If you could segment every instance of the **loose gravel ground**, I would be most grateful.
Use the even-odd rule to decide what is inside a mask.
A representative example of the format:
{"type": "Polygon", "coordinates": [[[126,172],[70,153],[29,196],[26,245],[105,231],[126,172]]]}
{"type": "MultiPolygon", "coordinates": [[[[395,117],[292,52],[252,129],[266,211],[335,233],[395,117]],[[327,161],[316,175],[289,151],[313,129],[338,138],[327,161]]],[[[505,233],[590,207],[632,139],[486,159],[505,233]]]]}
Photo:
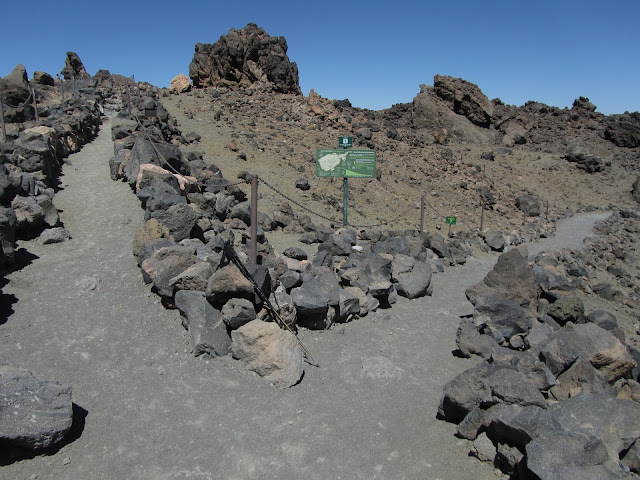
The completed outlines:
{"type": "MultiPolygon", "coordinates": [[[[113,150],[107,118],[98,137],[81,152],[70,157],[63,170],[62,188],[54,200],[73,239],[59,245],[40,245],[37,240],[20,242],[20,258],[26,265],[8,275],[3,298],[12,305],[5,323],[0,325],[0,350],[11,362],[31,370],[38,377],[72,385],[78,423],[78,437],[50,454],[22,459],[3,454],[0,479],[350,479],[482,479],[500,477],[499,472],[467,455],[467,443],[454,436],[456,426],[434,419],[443,386],[457,374],[473,365],[473,361],[452,357],[459,316],[472,312],[463,290],[482,279],[497,257],[493,255],[472,258],[464,265],[434,276],[434,296],[411,301],[402,298],[389,310],[381,310],[362,319],[321,332],[302,330],[299,335],[321,367],[308,367],[300,385],[279,391],[229,357],[206,361],[190,356],[188,336],[176,310],[166,310],[144,282],[131,252],[132,235],[143,222],[143,211],[128,185],[110,180],[108,162],[113,150]]],[[[575,222],[584,226],[583,237],[600,215],[590,215],[568,221],[569,232],[577,233],[575,222]]],[[[554,249],[562,246],[562,234],[554,240],[554,249]]]]}

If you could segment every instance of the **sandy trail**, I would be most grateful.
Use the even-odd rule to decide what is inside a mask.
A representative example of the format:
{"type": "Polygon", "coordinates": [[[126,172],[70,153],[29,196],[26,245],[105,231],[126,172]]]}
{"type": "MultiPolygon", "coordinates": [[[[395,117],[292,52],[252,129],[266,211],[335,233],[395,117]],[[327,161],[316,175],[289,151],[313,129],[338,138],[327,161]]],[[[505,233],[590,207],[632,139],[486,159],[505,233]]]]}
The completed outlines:
{"type": "MultiPolygon", "coordinates": [[[[108,119],[97,138],[63,166],[62,189],[54,200],[73,239],[63,244],[42,246],[36,241],[20,242],[21,258],[31,258],[29,265],[8,275],[9,282],[2,291],[14,304],[6,322],[0,326],[0,352],[12,362],[30,370],[38,377],[72,385],[74,403],[87,412],[80,436],[50,455],[5,462],[0,468],[1,479],[348,479],[467,479],[494,478],[495,469],[467,456],[467,443],[454,437],[455,426],[434,419],[443,385],[475,362],[452,357],[459,316],[472,311],[463,290],[482,279],[497,257],[472,258],[465,265],[434,276],[434,297],[410,301],[402,298],[393,308],[323,332],[301,331],[300,336],[322,367],[308,367],[300,386],[278,391],[228,357],[207,361],[190,357],[188,337],[177,312],[166,310],[144,282],[131,252],[131,238],[143,221],[143,211],[127,184],[110,181],[108,161],[113,152],[108,119]]],[[[570,237],[585,236],[600,217],[594,214],[567,221],[570,237]],[[576,234],[575,220],[586,228],[576,234]]]]}

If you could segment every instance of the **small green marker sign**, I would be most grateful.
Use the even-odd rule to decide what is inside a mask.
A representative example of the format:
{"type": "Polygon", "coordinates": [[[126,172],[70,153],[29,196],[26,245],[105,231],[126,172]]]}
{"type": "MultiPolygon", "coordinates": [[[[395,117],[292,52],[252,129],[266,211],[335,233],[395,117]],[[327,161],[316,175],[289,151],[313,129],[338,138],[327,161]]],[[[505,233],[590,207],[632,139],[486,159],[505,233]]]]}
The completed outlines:
{"type": "Polygon", "coordinates": [[[342,136],[338,137],[338,146],[341,148],[351,148],[353,145],[353,137],[347,137],[342,136]]]}
{"type": "Polygon", "coordinates": [[[451,225],[456,225],[457,221],[457,217],[453,216],[450,216],[446,217],[446,224],[451,225]]]}

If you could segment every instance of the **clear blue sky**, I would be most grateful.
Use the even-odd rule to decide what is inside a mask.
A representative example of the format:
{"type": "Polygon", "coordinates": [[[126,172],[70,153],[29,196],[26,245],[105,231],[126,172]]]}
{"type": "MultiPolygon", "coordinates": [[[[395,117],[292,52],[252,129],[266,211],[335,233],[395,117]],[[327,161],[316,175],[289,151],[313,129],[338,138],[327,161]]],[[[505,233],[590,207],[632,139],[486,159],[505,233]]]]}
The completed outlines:
{"type": "Polygon", "coordinates": [[[588,96],[601,113],[609,114],[640,110],[640,0],[539,0],[534,2],[521,0],[397,1],[325,0],[315,2],[238,0],[169,2],[141,0],[77,1],[62,0],[48,1],[24,0],[20,2],[3,1],[0,7],[3,43],[0,53],[0,75],[5,76],[19,63],[24,64],[30,76],[38,69],[54,75],[63,69],[66,51],[76,51],[91,75],[102,68],[163,87],[178,73],[187,74],[196,43],[214,43],[231,28],[239,29],[252,21],[273,36],[284,36],[289,44],[288,57],[298,65],[301,89],[306,96],[311,88],[327,99],[349,99],[354,106],[377,110],[413,100],[421,84],[432,85],[434,74],[456,76],[477,84],[489,98],[499,97],[507,104],[521,105],[531,99],[562,108],[570,107],[577,96],[588,96]]]}

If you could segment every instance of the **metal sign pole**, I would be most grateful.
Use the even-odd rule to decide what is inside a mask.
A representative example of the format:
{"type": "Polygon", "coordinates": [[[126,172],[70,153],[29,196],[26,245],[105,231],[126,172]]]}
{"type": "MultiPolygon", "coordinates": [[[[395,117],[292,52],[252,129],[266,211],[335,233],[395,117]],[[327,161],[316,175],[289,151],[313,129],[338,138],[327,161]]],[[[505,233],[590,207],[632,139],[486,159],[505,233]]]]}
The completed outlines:
{"type": "Polygon", "coordinates": [[[348,178],[344,176],[343,187],[343,227],[347,227],[348,223],[348,219],[347,221],[348,215],[348,178]]]}
{"type": "Polygon", "coordinates": [[[258,196],[258,175],[252,175],[251,180],[251,188],[250,211],[250,237],[251,235],[250,243],[250,263],[253,265],[257,265],[257,228],[258,196]]]}

